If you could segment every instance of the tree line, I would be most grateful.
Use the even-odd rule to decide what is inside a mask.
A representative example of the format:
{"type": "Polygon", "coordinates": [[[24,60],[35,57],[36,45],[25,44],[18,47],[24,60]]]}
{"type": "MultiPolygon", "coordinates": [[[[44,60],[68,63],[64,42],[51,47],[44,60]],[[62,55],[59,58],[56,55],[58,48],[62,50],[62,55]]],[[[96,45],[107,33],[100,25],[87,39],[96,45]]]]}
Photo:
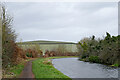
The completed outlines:
{"type": "Polygon", "coordinates": [[[7,11],[4,5],[3,6],[1,2],[0,6],[1,4],[1,10],[0,8],[1,12],[0,19],[2,23],[0,27],[2,28],[1,33],[2,31],[2,64],[3,68],[5,68],[9,66],[11,64],[12,60],[13,53],[15,52],[15,46],[16,36],[15,32],[12,28],[12,23],[13,19],[8,13],[7,15],[7,11]]]}
{"type": "Polygon", "coordinates": [[[119,63],[120,59],[120,51],[119,53],[120,49],[120,35],[116,36],[112,36],[107,32],[106,31],[106,35],[104,39],[95,39],[95,38],[94,34],[93,36],[89,38],[85,38],[79,41],[77,46],[80,54],[79,55],[80,60],[92,62],[106,64],[114,66],[120,66],[120,61],[119,63]]]}
{"type": "Polygon", "coordinates": [[[37,45],[35,46],[33,47],[35,48],[24,50],[17,45],[16,40],[17,36],[14,29],[13,30],[12,23],[13,25],[12,21],[13,23],[13,17],[9,15],[7,10],[5,6],[3,5],[5,4],[0,3],[0,14],[1,12],[0,17],[0,23],[1,21],[0,29],[0,33],[2,33],[2,35],[0,35],[0,38],[2,38],[2,45],[1,44],[0,47],[2,46],[2,68],[3,74],[8,70],[9,70],[9,68],[16,65],[22,61],[22,60],[27,59],[30,57],[32,58],[37,57],[38,57],[38,54],[40,54],[39,56],[41,55],[41,51],[37,45]]]}

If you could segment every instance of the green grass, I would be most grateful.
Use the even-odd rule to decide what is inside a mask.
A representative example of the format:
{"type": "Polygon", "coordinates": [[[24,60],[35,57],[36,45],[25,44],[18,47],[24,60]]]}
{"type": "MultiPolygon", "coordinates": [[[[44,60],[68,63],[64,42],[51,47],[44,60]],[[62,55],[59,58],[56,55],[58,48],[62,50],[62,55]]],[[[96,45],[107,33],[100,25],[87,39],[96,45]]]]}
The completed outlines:
{"type": "Polygon", "coordinates": [[[63,57],[56,57],[44,58],[38,59],[34,61],[33,62],[32,66],[32,70],[35,76],[35,78],[60,78],[72,80],[70,78],[59,71],[55,68],[53,66],[50,60],[50,59],[59,58],[65,58],[65,56],[61,56],[63,57]]]}
{"type": "Polygon", "coordinates": [[[64,58],[68,58],[77,57],[79,56],[57,56],[53,57],[49,57],[49,59],[53,59],[64,58]]]}
{"type": "Polygon", "coordinates": [[[18,77],[24,68],[24,64],[22,63],[20,64],[19,64],[11,68],[10,72],[14,73],[14,77],[18,77]]]}
{"type": "Polygon", "coordinates": [[[5,74],[3,74],[4,79],[5,78],[17,78],[20,74],[24,68],[24,62],[21,63],[15,66],[10,67],[8,70],[7,69],[5,74]]]}
{"type": "Polygon", "coordinates": [[[28,59],[26,60],[20,61],[22,62],[16,65],[11,67],[6,71],[7,73],[3,75],[3,77],[8,78],[15,78],[19,77],[19,76],[24,68],[24,64],[28,61],[32,59],[28,59]]]}
{"type": "Polygon", "coordinates": [[[112,64],[114,65],[110,65],[113,67],[119,67],[119,64],[112,64]]]}

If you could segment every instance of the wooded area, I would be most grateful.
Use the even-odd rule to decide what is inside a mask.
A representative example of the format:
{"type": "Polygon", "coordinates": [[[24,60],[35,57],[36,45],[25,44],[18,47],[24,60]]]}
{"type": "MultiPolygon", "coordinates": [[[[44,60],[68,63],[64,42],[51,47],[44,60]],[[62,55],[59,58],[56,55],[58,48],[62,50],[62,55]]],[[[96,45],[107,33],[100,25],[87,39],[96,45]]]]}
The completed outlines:
{"type": "Polygon", "coordinates": [[[120,45],[120,35],[116,36],[111,36],[107,31],[106,33],[106,37],[103,39],[95,39],[95,36],[93,36],[89,38],[85,38],[81,40],[78,44],[78,48],[79,50],[80,56],[79,56],[81,60],[87,61],[100,63],[112,65],[116,66],[120,66],[120,61],[119,63],[120,59],[120,52],[119,54],[120,48],[119,49],[120,45]]]}

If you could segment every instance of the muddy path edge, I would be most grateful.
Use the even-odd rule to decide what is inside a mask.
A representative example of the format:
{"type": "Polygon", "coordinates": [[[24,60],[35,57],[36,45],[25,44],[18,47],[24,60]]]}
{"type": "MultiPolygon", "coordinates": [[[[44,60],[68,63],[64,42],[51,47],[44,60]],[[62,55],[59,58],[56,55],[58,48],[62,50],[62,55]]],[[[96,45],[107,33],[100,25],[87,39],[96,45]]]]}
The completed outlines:
{"type": "Polygon", "coordinates": [[[32,61],[36,60],[37,59],[33,59],[25,63],[24,69],[22,71],[18,78],[23,80],[30,79],[35,80],[35,77],[32,71],[32,61]]]}

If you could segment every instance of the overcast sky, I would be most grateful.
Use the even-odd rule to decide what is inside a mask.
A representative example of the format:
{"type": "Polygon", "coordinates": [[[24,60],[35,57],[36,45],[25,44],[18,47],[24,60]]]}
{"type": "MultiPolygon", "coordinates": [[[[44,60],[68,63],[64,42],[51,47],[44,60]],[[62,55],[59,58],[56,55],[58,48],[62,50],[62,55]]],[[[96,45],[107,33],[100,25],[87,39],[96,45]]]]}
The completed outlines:
{"type": "Polygon", "coordinates": [[[46,40],[69,41],[76,42],[85,37],[88,37],[94,35],[97,37],[100,37],[105,36],[105,33],[108,32],[112,35],[116,36],[117,34],[118,36],[118,3],[112,2],[102,2],[104,3],[96,2],[79,2],[75,3],[71,2],[71,3],[66,2],[68,3],[56,2],[58,3],[52,2],[48,3],[46,2],[42,3],[42,2],[37,3],[21,2],[22,3],[13,2],[12,3],[8,3],[6,4],[7,6],[8,12],[12,15],[14,20],[13,25],[13,27],[18,35],[17,41],[20,41],[21,38],[23,41],[42,40],[46,40]]]}

